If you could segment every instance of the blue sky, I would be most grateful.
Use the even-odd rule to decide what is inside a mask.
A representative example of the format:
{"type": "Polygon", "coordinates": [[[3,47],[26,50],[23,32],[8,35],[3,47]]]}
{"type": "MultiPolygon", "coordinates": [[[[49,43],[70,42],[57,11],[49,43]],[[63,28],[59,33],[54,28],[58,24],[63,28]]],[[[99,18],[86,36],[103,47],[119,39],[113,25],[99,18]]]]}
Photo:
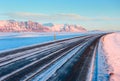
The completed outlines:
{"type": "Polygon", "coordinates": [[[0,20],[5,20],[12,19],[20,21],[29,20],[37,21],[43,23],[51,22],[54,23],[63,23],[74,24],[78,24],[88,29],[89,30],[94,30],[98,29],[103,30],[120,30],[120,0],[1,0],[0,5],[0,20]]]}

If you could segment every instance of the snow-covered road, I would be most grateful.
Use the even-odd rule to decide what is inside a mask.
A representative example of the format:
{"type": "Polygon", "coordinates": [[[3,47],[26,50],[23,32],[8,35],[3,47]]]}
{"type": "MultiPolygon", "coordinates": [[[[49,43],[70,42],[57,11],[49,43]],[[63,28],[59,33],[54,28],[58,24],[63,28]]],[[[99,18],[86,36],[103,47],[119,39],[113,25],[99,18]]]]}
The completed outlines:
{"type": "MultiPolygon", "coordinates": [[[[0,55],[0,80],[10,81],[12,80],[16,81],[23,80],[30,80],[37,81],[35,80],[45,81],[52,77],[57,70],[59,70],[59,68],[64,69],[66,68],[62,68],[62,66],[69,62],[73,63],[73,65],[80,59],[73,59],[73,57],[78,58],[83,51],[84,49],[84,52],[87,47],[91,48],[89,50],[94,48],[89,47],[90,44],[102,35],[102,34],[95,35],[91,34],[92,35],[81,36],[68,39],[61,40],[55,41],[48,43],[41,44],[39,45],[34,45],[29,47],[19,48],[21,49],[16,49],[4,52],[3,51],[0,55]],[[76,54],[78,52],[79,52],[77,55],[76,57],[76,54]],[[69,60],[72,58],[72,59],[70,62],[69,60]],[[43,75],[44,75],[44,77],[40,77],[43,75]],[[78,51],[81,50],[81,52],[78,51]]],[[[84,67],[82,68],[86,68],[85,67],[84,65],[89,64],[89,63],[86,59],[86,61],[83,59],[83,62],[85,61],[85,64],[83,65],[84,67]]],[[[71,67],[71,65],[69,64],[67,64],[67,68],[71,67]]],[[[87,76],[87,67],[86,69],[85,76],[87,76]]],[[[80,75],[82,74],[80,73],[78,77],[82,76],[80,75]]],[[[83,69],[81,69],[81,73],[83,71],[83,69]]],[[[86,55],[88,54],[83,54],[83,56],[86,55]]],[[[78,80],[79,80],[79,78],[75,78],[78,80]]],[[[60,79],[59,77],[58,75],[58,79],[60,79]]],[[[92,54],[91,52],[88,53],[92,54]]],[[[91,58],[91,57],[92,56],[88,57],[91,58]]],[[[75,74],[76,76],[76,73],[75,74]]]]}
{"type": "Polygon", "coordinates": [[[119,53],[120,47],[120,33],[114,33],[110,34],[104,33],[97,33],[93,34],[89,34],[89,35],[75,37],[62,40],[54,41],[41,44],[35,45],[30,46],[12,50],[3,52],[0,53],[0,80],[9,81],[13,80],[16,81],[106,81],[110,80],[119,81],[120,79],[120,68],[119,70],[120,64],[120,51],[119,53]]]}

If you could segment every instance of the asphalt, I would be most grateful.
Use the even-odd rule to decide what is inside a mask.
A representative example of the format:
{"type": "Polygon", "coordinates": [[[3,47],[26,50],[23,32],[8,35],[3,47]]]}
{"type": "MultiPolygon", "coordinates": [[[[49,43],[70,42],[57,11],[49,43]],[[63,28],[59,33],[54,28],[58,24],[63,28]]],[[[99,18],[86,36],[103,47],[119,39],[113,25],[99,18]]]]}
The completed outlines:
{"type": "Polygon", "coordinates": [[[89,69],[93,55],[94,50],[95,52],[95,46],[100,42],[98,42],[100,37],[104,35],[104,34],[94,34],[90,35],[77,37],[61,40],[55,41],[37,45],[22,48],[4,52],[0,53],[0,81],[86,81],[87,79],[89,69]],[[49,71],[53,73],[44,74],[47,72],[48,72],[51,67],[53,67],[54,66],[54,68],[49,71]],[[60,63],[58,63],[58,62],[60,61],[64,61],[60,63]],[[44,75],[41,79],[40,75],[41,76],[44,75]],[[56,64],[58,65],[55,66],[55,63],[56,64]],[[69,57],[69,58],[67,57],[68,55],[69,57]],[[66,60],[61,60],[64,59],[66,60]]]}

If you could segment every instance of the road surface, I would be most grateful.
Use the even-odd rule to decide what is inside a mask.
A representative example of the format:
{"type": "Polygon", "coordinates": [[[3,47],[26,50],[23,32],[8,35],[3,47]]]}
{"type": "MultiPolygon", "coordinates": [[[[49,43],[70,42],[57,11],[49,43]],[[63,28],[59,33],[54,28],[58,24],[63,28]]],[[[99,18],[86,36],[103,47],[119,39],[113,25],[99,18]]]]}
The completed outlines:
{"type": "Polygon", "coordinates": [[[67,39],[55,41],[37,45],[31,46],[13,50],[0,53],[0,81],[90,81],[90,80],[92,81],[91,74],[92,76],[91,68],[94,62],[94,60],[99,41],[100,37],[104,35],[105,34],[93,34],[91,35],[81,36],[67,39]]]}

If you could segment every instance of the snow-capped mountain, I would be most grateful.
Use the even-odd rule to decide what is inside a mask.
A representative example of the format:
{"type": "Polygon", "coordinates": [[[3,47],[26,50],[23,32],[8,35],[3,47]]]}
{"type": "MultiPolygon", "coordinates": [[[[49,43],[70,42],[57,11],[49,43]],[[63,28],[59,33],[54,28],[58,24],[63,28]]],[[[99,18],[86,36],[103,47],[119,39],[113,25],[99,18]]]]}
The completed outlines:
{"type": "Polygon", "coordinates": [[[45,32],[49,31],[49,28],[44,27],[40,24],[39,23],[30,21],[20,22],[13,20],[9,20],[5,21],[0,21],[0,32],[45,32]]]}
{"type": "Polygon", "coordinates": [[[62,32],[85,32],[86,30],[86,29],[80,26],[76,25],[62,24],[55,24],[51,27],[51,31],[62,32]]]}
{"type": "Polygon", "coordinates": [[[55,32],[53,31],[58,32],[85,32],[86,30],[86,29],[80,26],[75,25],[63,24],[57,24],[49,23],[41,24],[37,22],[29,21],[18,21],[20,22],[13,20],[3,20],[5,21],[1,20],[0,23],[0,32],[55,32]]]}

